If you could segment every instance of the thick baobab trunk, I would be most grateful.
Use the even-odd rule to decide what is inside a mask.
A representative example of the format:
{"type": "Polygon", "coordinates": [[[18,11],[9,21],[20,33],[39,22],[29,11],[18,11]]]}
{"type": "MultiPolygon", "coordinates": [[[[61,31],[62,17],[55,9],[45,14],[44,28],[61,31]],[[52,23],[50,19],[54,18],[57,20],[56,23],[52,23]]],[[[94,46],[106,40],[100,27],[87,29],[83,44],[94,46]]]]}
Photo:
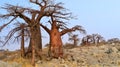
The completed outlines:
{"type": "Polygon", "coordinates": [[[64,56],[63,55],[63,53],[62,44],[63,46],[61,36],[61,32],[59,32],[59,27],[58,29],[56,21],[53,21],[52,19],[51,30],[50,30],[45,26],[41,24],[41,27],[44,28],[49,35],[50,37],[50,42],[49,51],[48,52],[49,56],[55,57],[56,58],[64,56]]]}
{"type": "Polygon", "coordinates": [[[24,57],[25,55],[24,43],[24,30],[22,30],[21,42],[21,56],[24,57]]]}
{"type": "Polygon", "coordinates": [[[35,26],[30,28],[31,38],[30,37],[31,41],[30,39],[30,45],[28,49],[29,49],[29,52],[31,48],[32,56],[32,64],[35,65],[35,55],[39,55],[40,57],[41,48],[42,50],[41,38],[41,34],[39,25],[35,26]]]}
{"type": "Polygon", "coordinates": [[[63,53],[62,44],[61,36],[60,33],[57,28],[53,28],[50,33],[50,48],[52,56],[56,58],[61,57],[62,57],[63,53]]]}
{"type": "Polygon", "coordinates": [[[36,49],[40,49],[41,51],[42,47],[42,41],[41,36],[41,32],[39,24],[35,26],[34,29],[33,33],[35,33],[34,40],[35,38],[36,45],[36,49]]]}
{"type": "Polygon", "coordinates": [[[30,28],[31,37],[34,36],[33,39],[30,38],[28,49],[26,53],[27,56],[27,54],[32,52],[32,40],[34,40],[35,44],[35,49],[38,50],[42,50],[42,43],[41,34],[40,27],[41,26],[37,25],[34,27],[30,28]]]}

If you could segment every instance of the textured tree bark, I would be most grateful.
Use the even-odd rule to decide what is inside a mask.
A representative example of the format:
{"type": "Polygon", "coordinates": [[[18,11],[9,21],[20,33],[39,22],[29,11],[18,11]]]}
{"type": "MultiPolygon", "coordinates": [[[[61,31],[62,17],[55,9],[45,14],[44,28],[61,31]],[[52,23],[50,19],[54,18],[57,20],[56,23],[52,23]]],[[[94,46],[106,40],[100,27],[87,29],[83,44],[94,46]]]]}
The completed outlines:
{"type": "Polygon", "coordinates": [[[35,26],[30,28],[31,30],[30,29],[31,35],[31,36],[30,40],[31,38],[30,43],[29,50],[30,48],[32,53],[32,64],[34,67],[35,63],[35,55],[40,55],[41,50],[40,52],[41,48],[42,49],[41,41],[40,36],[41,38],[40,29],[39,25],[37,25],[35,26]],[[31,49],[31,48],[32,48],[33,49],[31,49]]]}
{"type": "Polygon", "coordinates": [[[39,51],[39,49],[42,50],[42,41],[41,32],[39,24],[38,24],[36,28],[35,27],[36,31],[35,37],[36,41],[36,47],[39,51]]]}
{"type": "Polygon", "coordinates": [[[58,58],[58,57],[62,57],[63,53],[62,46],[62,42],[60,34],[57,29],[53,29],[51,30],[50,39],[50,44],[51,46],[50,51],[51,49],[52,56],[58,58]]]}
{"type": "Polygon", "coordinates": [[[35,66],[35,42],[36,40],[34,38],[35,34],[35,30],[32,26],[30,29],[31,35],[31,39],[30,37],[31,41],[30,39],[31,43],[30,41],[31,46],[32,50],[31,48],[32,56],[32,65],[35,66]]]}
{"type": "Polygon", "coordinates": [[[63,43],[62,45],[61,35],[57,27],[57,25],[55,21],[54,21],[52,25],[52,28],[50,32],[50,48],[52,56],[56,58],[64,56],[63,55],[63,51],[62,47],[63,43]]]}
{"type": "Polygon", "coordinates": [[[32,38],[32,65],[35,66],[35,43],[33,39],[33,36],[32,38]]]}
{"type": "Polygon", "coordinates": [[[31,28],[30,27],[31,31],[30,29],[31,37],[33,37],[33,39],[30,38],[28,49],[26,53],[26,56],[28,53],[32,53],[32,40],[34,40],[35,44],[34,43],[36,51],[38,52],[42,50],[42,41],[41,34],[40,27],[41,26],[37,25],[35,26],[31,28]]]}

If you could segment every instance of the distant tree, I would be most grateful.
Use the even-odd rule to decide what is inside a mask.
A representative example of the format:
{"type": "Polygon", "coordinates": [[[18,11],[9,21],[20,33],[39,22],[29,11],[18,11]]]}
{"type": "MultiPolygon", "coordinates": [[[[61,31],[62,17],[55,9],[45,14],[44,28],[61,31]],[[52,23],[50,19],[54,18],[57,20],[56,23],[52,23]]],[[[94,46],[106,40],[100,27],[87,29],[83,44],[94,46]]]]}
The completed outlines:
{"type": "Polygon", "coordinates": [[[90,43],[88,44],[89,46],[92,41],[92,36],[91,35],[87,35],[86,37],[87,39],[87,43],[90,43]]]}
{"type": "Polygon", "coordinates": [[[97,34],[92,34],[93,45],[94,44],[98,44],[103,41],[104,41],[104,39],[101,35],[97,34]]]}
{"type": "Polygon", "coordinates": [[[109,38],[107,42],[111,44],[114,43],[120,43],[120,39],[118,38],[111,38],[110,40],[109,38]]]}
{"type": "Polygon", "coordinates": [[[97,41],[98,45],[99,43],[104,41],[104,38],[100,35],[98,33],[97,37],[97,41]]]}
{"type": "Polygon", "coordinates": [[[86,45],[95,44],[99,44],[101,42],[105,41],[103,37],[101,35],[97,34],[91,34],[93,35],[88,35],[82,38],[82,44],[86,45]]]}
{"type": "Polygon", "coordinates": [[[73,41],[74,46],[77,46],[77,44],[79,40],[78,35],[74,34],[72,36],[71,34],[69,40],[72,41],[73,41]]]}
{"type": "Polygon", "coordinates": [[[82,45],[90,45],[90,44],[92,41],[92,36],[90,35],[86,35],[86,36],[82,38],[82,45]]]}

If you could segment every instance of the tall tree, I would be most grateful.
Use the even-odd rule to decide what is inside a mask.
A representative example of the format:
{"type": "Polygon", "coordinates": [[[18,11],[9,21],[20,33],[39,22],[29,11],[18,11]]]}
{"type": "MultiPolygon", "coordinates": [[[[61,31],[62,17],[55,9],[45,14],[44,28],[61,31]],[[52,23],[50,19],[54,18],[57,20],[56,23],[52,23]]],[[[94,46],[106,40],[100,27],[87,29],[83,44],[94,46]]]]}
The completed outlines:
{"type": "Polygon", "coordinates": [[[78,30],[79,31],[83,33],[85,33],[85,30],[81,27],[83,26],[78,26],[78,25],[71,28],[66,27],[64,24],[64,22],[62,22],[57,19],[51,15],[51,22],[50,20],[51,28],[50,29],[46,26],[42,24],[41,23],[42,28],[44,28],[49,35],[50,37],[50,46],[49,50],[51,55],[54,57],[59,58],[57,57],[62,57],[63,55],[63,50],[62,45],[63,45],[61,37],[62,36],[67,33],[70,32],[78,30]]]}
{"type": "Polygon", "coordinates": [[[27,40],[30,35],[29,32],[29,28],[27,24],[23,23],[19,23],[19,22],[15,24],[17,26],[11,30],[10,31],[7,35],[5,39],[5,41],[3,45],[3,46],[7,44],[9,41],[9,40],[14,39],[15,42],[16,40],[19,41],[20,39],[21,43],[21,56],[24,57],[25,55],[25,51],[24,47],[25,43],[24,44],[25,37],[27,40]]]}
{"type": "MultiPolygon", "coordinates": [[[[21,40],[20,39],[21,43],[21,56],[24,57],[25,57],[25,46],[24,48],[25,42],[25,37],[26,39],[30,38],[30,32],[29,34],[30,31],[28,26],[26,26],[28,25],[24,23],[20,23],[19,25],[18,23],[18,26],[12,30],[15,31],[13,30],[19,28],[18,32],[19,31],[18,36],[16,36],[17,40],[19,37],[21,40]]],[[[16,32],[17,32],[17,31],[16,30],[16,32]]]]}

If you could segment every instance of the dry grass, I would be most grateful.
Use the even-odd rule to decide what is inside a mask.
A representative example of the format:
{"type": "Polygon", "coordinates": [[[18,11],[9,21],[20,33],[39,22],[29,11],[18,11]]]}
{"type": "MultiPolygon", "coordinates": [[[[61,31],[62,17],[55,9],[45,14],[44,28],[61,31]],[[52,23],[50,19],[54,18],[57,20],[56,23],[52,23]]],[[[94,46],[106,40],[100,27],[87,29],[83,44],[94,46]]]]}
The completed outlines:
{"type": "MultiPolygon", "coordinates": [[[[17,63],[22,65],[22,67],[33,67],[31,63],[31,58],[22,58],[20,54],[20,51],[18,50],[16,51],[8,51],[0,52],[0,60],[1,60],[10,64],[13,64],[11,63],[17,62],[17,63]]],[[[42,51],[41,56],[42,54],[42,60],[44,60],[45,61],[47,57],[47,54],[48,48],[44,48],[42,51]]],[[[35,60],[38,61],[40,59],[35,60]]]]}

